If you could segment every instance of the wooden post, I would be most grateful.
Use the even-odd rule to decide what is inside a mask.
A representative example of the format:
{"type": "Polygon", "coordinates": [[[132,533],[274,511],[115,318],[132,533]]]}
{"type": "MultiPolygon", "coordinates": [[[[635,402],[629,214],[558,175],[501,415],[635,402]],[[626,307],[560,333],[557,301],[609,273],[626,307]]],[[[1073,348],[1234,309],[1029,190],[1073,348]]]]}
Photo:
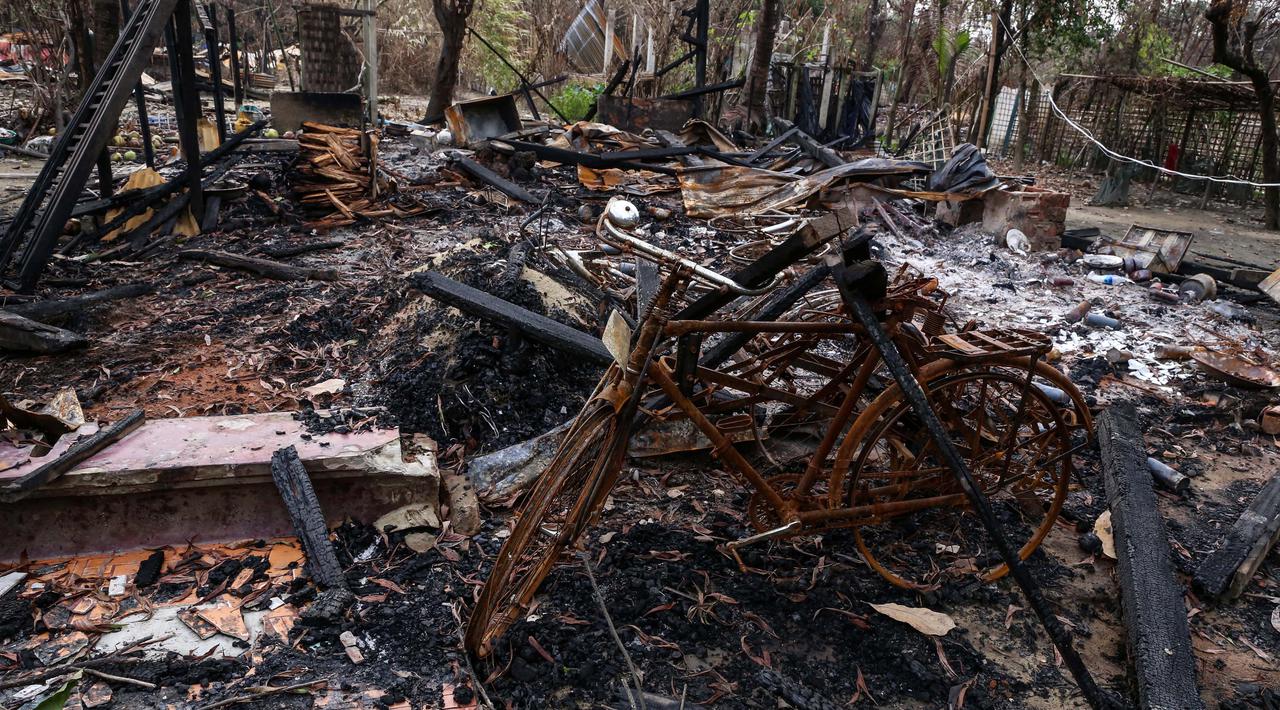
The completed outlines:
{"type": "MultiPolygon", "coordinates": [[[[706,78],[709,30],[709,0],[695,0],[695,88],[703,88],[706,84],[706,78]]],[[[703,118],[705,96],[700,94],[694,97],[694,117],[703,118]]]]}
{"type": "Polygon", "coordinates": [[[831,58],[831,34],[833,20],[828,19],[824,29],[822,47],[820,57],[824,74],[823,87],[818,115],[818,125],[824,130],[827,126],[828,113],[834,77],[834,63],[831,58]]]}
{"type": "Polygon", "coordinates": [[[998,52],[998,46],[1001,36],[1000,29],[999,10],[993,9],[991,15],[991,39],[988,49],[987,68],[982,97],[978,123],[975,127],[976,136],[970,138],[978,148],[982,149],[987,147],[987,135],[988,120],[993,110],[994,97],[993,92],[998,52]]]}
{"type": "Polygon", "coordinates": [[[365,61],[365,87],[367,119],[370,126],[376,127],[378,119],[378,103],[377,99],[378,83],[378,59],[376,13],[377,4],[372,0],[364,0],[364,8],[365,12],[362,18],[362,26],[365,61]]]}
{"type": "Polygon", "coordinates": [[[191,0],[179,0],[167,33],[171,72],[173,79],[175,116],[177,121],[181,149],[186,165],[186,183],[192,214],[203,215],[203,205],[201,179],[202,172],[201,155],[197,135],[196,122],[200,116],[199,98],[195,89],[194,61],[192,55],[191,0]]]}
{"type": "Polygon", "coordinates": [[[604,41],[602,73],[608,76],[612,62],[614,49],[613,44],[615,9],[611,6],[606,9],[606,21],[604,31],[604,41]]]}
{"type": "Polygon", "coordinates": [[[656,57],[655,50],[654,31],[651,23],[647,28],[646,57],[645,68],[645,72],[652,76],[656,70],[656,57]]]}
{"type": "Polygon", "coordinates": [[[237,113],[244,100],[243,77],[240,70],[241,62],[239,47],[239,39],[237,30],[235,10],[230,6],[226,7],[229,36],[229,43],[231,70],[233,77],[233,96],[237,113]]]}
{"type": "Polygon", "coordinates": [[[204,36],[209,62],[210,77],[213,88],[213,95],[217,133],[219,144],[226,140],[226,118],[222,82],[220,55],[221,46],[218,34],[218,27],[217,4],[209,3],[204,7],[205,17],[204,36]]]}

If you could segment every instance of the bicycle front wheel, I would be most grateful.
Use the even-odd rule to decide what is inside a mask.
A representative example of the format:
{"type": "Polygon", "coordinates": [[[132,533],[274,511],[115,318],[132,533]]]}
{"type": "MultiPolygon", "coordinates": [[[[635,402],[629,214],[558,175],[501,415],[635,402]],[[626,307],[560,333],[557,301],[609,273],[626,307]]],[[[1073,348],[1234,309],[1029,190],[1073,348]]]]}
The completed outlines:
{"type": "Polygon", "coordinates": [[[611,402],[601,398],[592,398],[566,434],[555,457],[533,485],[510,536],[502,546],[468,622],[465,638],[466,649],[480,659],[492,653],[493,645],[516,621],[523,617],[538,589],[565,550],[572,547],[597,514],[617,476],[626,449],[618,437],[626,437],[628,428],[611,402]]]}

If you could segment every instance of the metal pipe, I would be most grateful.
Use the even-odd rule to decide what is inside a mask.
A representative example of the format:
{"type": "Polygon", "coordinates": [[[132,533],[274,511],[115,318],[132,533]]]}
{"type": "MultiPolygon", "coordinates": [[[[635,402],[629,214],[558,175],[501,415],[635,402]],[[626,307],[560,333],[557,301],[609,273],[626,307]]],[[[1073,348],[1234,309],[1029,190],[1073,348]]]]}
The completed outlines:
{"type": "Polygon", "coordinates": [[[615,222],[620,222],[622,227],[630,227],[638,222],[639,214],[635,206],[628,201],[615,198],[609,203],[598,224],[597,235],[604,241],[625,251],[635,252],[648,256],[661,263],[676,265],[689,269],[695,279],[712,286],[725,289],[735,294],[745,296],[758,296],[767,293],[776,287],[780,279],[776,277],[769,283],[758,289],[748,288],[717,272],[675,253],[639,239],[623,231],[615,222]],[[606,237],[606,233],[613,237],[613,241],[606,237]]]}

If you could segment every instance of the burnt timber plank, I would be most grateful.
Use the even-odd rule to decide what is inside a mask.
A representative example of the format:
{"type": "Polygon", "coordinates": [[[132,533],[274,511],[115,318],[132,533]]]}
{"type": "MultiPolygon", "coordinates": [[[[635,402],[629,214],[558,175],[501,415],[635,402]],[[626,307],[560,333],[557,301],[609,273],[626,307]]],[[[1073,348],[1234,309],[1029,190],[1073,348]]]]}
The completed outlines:
{"type": "Polygon", "coordinates": [[[772,121],[790,135],[788,140],[798,146],[811,157],[821,162],[828,167],[837,167],[847,162],[835,151],[822,145],[802,130],[795,130],[793,134],[791,130],[797,128],[792,122],[775,117],[772,121]]]}
{"type": "Polygon", "coordinates": [[[1195,660],[1191,646],[1182,586],[1175,580],[1167,534],[1158,510],[1152,478],[1147,468],[1145,450],[1136,412],[1130,404],[1117,404],[1108,409],[1096,420],[1106,492],[1112,518],[1123,614],[1129,650],[1134,665],[1140,709],[1197,709],[1204,708],[1197,685],[1195,660]]]}
{"type": "Polygon", "coordinates": [[[463,157],[456,161],[457,165],[472,177],[493,187],[509,197],[531,204],[541,204],[542,201],[521,187],[470,159],[463,157]]]}
{"type": "Polygon", "coordinates": [[[97,304],[125,298],[132,298],[149,294],[155,291],[155,285],[139,283],[115,286],[81,295],[55,300],[44,300],[7,307],[10,312],[32,320],[47,324],[54,324],[97,304]]]}
{"type": "Polygon", "coordinates": [[[0,310],[0,352],[5,351],[44,354],[53,354],[88,345],[87,339],[73,332],[41,323],[14,313],[0,310]]]}
{"type": "Polygon", "coordinates": [[[661,284],[661,277],[658,265],[649,259],[637,256],[635,260],[636,268],[636,321],[642,320],[654,298],[661,284]]]}
{"type": "Polygon", "coordinates": [[[282,498],[294,528],[303,545],[307,560],[306,567],[311,577],[326,588],[346,589],[346,581],[329,537],[327,525],[309,477],[295,448],[290,446],[275,451],[272,456],[271,467],[273,479],[282,498]]]}
{"type": "Polygon", "coordinates": [[[428,271],[412,276],[413,285],[431,297],[469,313],[518,331],[530,339],[585,359],[603,364],[611,363],[613,358],[600,340],[584,332],[562,324],[497,297],[466,285],[433,271],[428,271]]]}
{"type": "Polygon", "coordinates": [[[187,249],[178,253],[179,259],[198,261],[228,268],[250,272],[273,279],[290,281],[299,280],[314,280],[335,281],[339,279],[337,270],[295,266],[275,261],[214,250],[187,249]]]}
{"type": "Polygon", "coordinates": [[[75,442],[59,457],[6,484],[0,491],[0,501],[11,502],[22,499],[37,489],[52,482],[76,466],[139,427],[145,419],[143,410],[134,410],[124,418],[90,436],[75,442]]]}
{"type": "Polygon", "coordinates": [[[1276,473],[1263,487],[1218,546],[1197,568],[1193,580],[1196,590],[1204,596],[1234,598],[1240,595],[1280,536],[1280,473],[1276,473]]]}

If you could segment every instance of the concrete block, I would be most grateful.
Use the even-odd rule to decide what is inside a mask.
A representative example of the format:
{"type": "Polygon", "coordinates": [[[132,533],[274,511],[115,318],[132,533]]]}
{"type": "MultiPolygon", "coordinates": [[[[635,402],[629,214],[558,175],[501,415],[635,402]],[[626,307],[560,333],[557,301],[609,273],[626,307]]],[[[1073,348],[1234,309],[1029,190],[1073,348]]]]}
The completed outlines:
{"type": "Polygon", "coordinates": [[[1011,229],[1019,229],[1029,238],[1032,250],[1043,251],[1057,249],[1060,245],[1060,238],[1065,229],[1066,214],[1070,201],[1070,195],[1034,187],[1027,187],[1018,191],[993,190],[984,194],[983,228],[1001,238],[1011,229]]]}

